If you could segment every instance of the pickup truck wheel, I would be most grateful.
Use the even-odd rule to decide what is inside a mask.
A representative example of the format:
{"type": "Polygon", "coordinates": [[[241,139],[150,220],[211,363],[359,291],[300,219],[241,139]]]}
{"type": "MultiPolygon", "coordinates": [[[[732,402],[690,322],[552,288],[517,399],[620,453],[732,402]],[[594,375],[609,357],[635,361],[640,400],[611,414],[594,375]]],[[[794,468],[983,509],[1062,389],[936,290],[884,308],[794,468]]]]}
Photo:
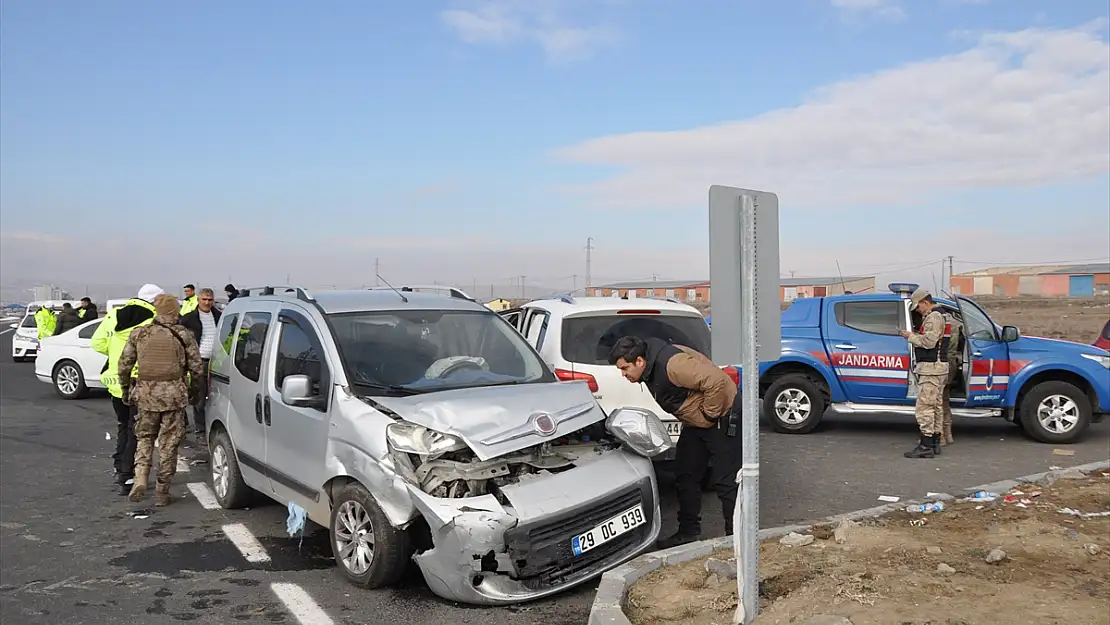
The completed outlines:
{"type": "Polygon", "coordinates": [[[1020,417],[1024,431],[1032,438],[1043,443],[1063,444],[1077,442],[1091,422],[1091,407],[1087,396],[1077,387],[1069,383],[1061,381],[1050,381],[1038,384],[1025,395],[1020,407],[1020,417]]]}
{"type": "Polygon", "coordinates": [[[806,375],[797,373],[785,374],[773,382],[764,395],[763,404],[764,415],[775,431],[783,433],[802,434],[811,432],[820,421],[826,408],[824,398],[816,384],[806,375]]]}
{"type": "Polygon", "coordinates": [[[392,526],[384,513],[370,494],[360,483],[349,483],[340,491],[333,501],[330,523],[331,543],[334,557],[345,577],[355,584],[371,589],[393,584],[399,581],[405,573],[411,552],[407,533],[392,526]]]}

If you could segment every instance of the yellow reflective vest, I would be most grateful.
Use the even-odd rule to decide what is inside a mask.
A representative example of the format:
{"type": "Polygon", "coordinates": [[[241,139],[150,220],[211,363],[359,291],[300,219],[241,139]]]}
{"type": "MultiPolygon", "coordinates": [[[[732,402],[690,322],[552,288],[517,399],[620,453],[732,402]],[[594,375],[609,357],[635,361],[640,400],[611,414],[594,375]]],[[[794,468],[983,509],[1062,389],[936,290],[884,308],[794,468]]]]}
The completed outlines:
{"type": "MultiPolygon", "coordinates": [[[[141,299],[136,298],[128,301],[124,306],[138,305],[147,309],[151,312],[151,317],[132,327],[116,332],[117,314],[123,307],[113,308],[100,324],[91,339],[90,344],[92,349],[108,357],[107,366],[100,376],[101,381],[113,397],[122,398],[122,389],[118,374],[118,363],[132,330],[152,323],[154,318],[155,310],[153,305],[141,299]]],[[[137,364],[132,370],[132,379],[138,376],[138,368],[137,364]]]]}
{"type": "Polygon", "coordinates": [[[198,305],[197,296],[195,295],[184,299],[180,308],[179,315],[183,316],[196,309],[198,305]]]}
{"type": "Polygon", "coordinates": [[[56,318],[53,312],[49,308],[43,307],[36,312],[34,316],[37,328],[37,336],[40,341],[47,336],[52,336],[56,327],[56,318]]]}

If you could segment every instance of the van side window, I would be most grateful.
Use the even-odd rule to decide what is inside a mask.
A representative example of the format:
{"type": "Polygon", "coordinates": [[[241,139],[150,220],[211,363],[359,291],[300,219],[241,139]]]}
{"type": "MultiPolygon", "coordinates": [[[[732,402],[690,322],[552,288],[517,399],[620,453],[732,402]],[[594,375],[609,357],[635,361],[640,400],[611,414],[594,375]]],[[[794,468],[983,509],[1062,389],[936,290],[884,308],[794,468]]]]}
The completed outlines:
{"type": "Polygon", "coordinates": [[[321,355],[322,351],[321,345],[314,332],[305,329],[298,323],[283,316],[280,320],[280,333],[274,376],[275,387],[280,390],[286,377],[292,375],[307,375],[312,381],[312,396],[318,396],[330,386],[329,370],[321,355]]]}
{"type": "Polygon", "coordinates": [[[232,346],[237,328],[238,318],[238,314],[231,314],[225,319],[221,319],[221,323],[219,331],[218,343],[225,353],[230,355],[232,346]]]}
{"type": "Polygon", "coordinates": [[[249,312],[243,315],[238,331],[238,338],[235,348],[234,364],[237,370],[249,380],[257,382],[260,378],[263,351],[271,321],[271,313],[249,312]]]}

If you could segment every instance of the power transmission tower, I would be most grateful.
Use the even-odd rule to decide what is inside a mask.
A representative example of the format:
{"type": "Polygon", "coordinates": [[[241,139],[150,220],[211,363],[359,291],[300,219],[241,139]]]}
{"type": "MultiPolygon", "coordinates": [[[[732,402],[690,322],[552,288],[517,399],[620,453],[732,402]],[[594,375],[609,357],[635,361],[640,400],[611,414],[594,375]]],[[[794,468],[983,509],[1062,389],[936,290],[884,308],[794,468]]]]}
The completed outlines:
{"type": "Polygon", "coordinates": [[[588,237],[587,244],[585,248],[586,252],[586,272],[585,281],[587,289],[592,287],[592,252],[594,248],[592,241],[593,241],[592,237],[588,237]]]}
{"type": "Polygon", "coordinates": [[[525,291],[525,280],[526,276],[521,275],[523,276],[520,276],[521,298],[524,299],[526,298],[525,291]]]}
{"type": "Polygon", "coordinates": [[[375,258],[375,287],[380,286],[380,278],[378,277],[380,273],[380,258],[375,258]]]}

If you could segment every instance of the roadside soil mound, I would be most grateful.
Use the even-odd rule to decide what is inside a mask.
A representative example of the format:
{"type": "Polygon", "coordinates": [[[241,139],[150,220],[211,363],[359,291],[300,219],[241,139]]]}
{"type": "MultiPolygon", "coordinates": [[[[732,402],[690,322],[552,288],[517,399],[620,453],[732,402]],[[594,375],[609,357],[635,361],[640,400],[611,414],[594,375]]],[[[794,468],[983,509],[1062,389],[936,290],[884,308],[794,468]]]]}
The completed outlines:
{"type": "MultiPolygon", "coordinates": [[[[1028,623],[1070,625],[1105,625],[1110,622],[1110,473],[1099,471],[1087,476],[1073,469],[1048,486],[1029,484],[991,500],[946,501],[944,510],[927,514],[899,512],[865,522],[814,528],[811,544],[791,548],[774,539],[761,544],[760,593],[763,604],[756,625],[802,625],[818,614],[846,618],[814,621],[858,625],[985,625],[1028,623]]],[[[736,581],[707,571],[707,557],[678,566],[666,567],[647,576],[630,589],[627,612],[634,625],[730,625],[737,602],[736,581]]],[[[720,552],[710,558],[728,559],[732,552],[720,552]]]]}

